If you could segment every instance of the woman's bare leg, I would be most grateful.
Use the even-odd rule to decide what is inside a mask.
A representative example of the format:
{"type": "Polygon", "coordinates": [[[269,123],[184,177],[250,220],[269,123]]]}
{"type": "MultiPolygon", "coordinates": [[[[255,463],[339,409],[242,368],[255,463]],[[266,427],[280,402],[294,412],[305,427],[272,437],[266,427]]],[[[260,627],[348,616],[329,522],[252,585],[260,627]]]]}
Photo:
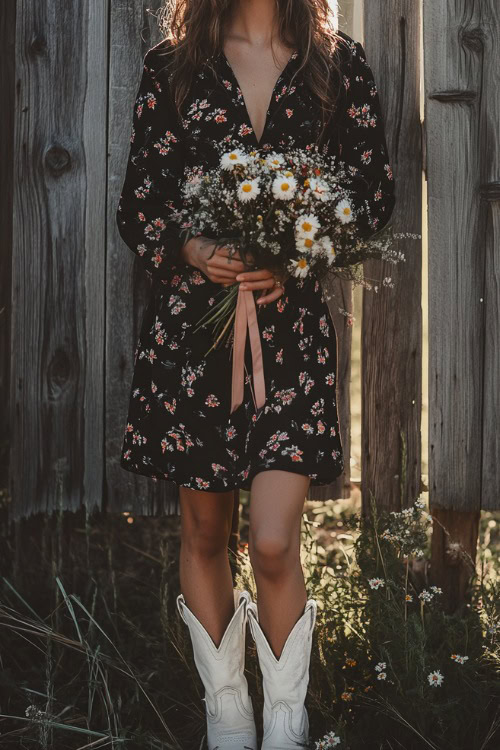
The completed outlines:
{"type": "Polygon", "coordinates": [[[288,634],[303,612],[307,599],[304,577],[300,559],[300,533],[302,512],[310,481],[309,477],[290,472],[277,470],[266,470],[257,474],[251,484],[249,552],[257,587],[260,625],[276,657],[279,658],[288,634]]]}
{"type": "Polygon", "coordinates": [[[195,490],[179,486],[181,516],[180,581],[181,591],[189,608],[200,621],[212,638],[217,647],[220,643],[224,632],[234,612],[234,601],[232,577],[228,554],[228,546],[231,531],[234,491],[215,493],[195,490]]]}

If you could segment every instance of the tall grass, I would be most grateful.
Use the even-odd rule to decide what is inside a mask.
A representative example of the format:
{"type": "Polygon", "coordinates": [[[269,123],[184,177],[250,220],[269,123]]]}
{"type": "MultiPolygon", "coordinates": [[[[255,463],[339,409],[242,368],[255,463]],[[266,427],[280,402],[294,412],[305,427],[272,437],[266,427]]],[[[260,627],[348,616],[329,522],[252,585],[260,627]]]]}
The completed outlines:
{"type": "MultiPolygon", "coordinates": [[[[491,519],[483,523],[478,571],[470,586],[467,605],[460,613],[448,616],[440,605],[441,594],[425,580],[431,521],[420,500],[403,513],[378,515],[374,504],[370,518],[362,519],[349,505],[340,502],[308,503],[303,519],[302,559],[308,593],[318,601],[318,617],[312,657],[308,701],[312,735],[311,748],[489,750],[498,747],[500,715],[499,586],[488,536],[492,532],[491,519]]],[[[119,747],[158,750],[198,750],[204,746],[205,722],[202,685],[195,668],[189,636],[174,607],[178,586],[176,519],[168,518],[153,526],[150,519],[121,518],[117,528],[89,518],[85,528],[78,575],[44,560],[51,572],[44,589],[37,571],[33,571],[33,587],[26,584],[23,591],[8,577],[2,579],[0,610],[0,747],[69,748],[119,747]]],[[[237,556],[235,585],[257,594],[247,551],[243,512],[241,545],[237,556]]],[[[247,638],[247,673],[260,727],[262,691],[254,644],[247,638]]]]}

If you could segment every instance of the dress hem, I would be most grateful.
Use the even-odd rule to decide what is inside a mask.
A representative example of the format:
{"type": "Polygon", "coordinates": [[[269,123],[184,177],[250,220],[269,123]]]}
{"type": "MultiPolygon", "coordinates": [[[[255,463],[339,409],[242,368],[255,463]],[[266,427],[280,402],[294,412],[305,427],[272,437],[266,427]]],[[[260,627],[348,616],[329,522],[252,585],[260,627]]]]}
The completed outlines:
{"type": "MultiPolygon", "coordinates": [[[[205,488],[196,482],[196,478],[192,477],[186,482],[161,474],[149,473],[131,465],[121,461],[120,466],[123,470],[143,476],[148,477],[154,481],[169,481],[179,486],[183,486],[201,491],[210,492],[226,492],[233,491],[237,489],[250,491],[252,481],[255,475],[263,471],[277,470],[284,471],[310,477],[311,478],[310,487],[317,487],[327,486],[331,484],[343,473],[344,468],[342,464],[339,471],[333,477],[328,480],[313,478],[311,474],[306,471],[292,471],[288,468],[278,466],[266,467],[257,467],[246,479],[232,487],[224,486],[218,487],[213,485],[213,477],[211,480],[212,486],[205,488]]],[[[207,481],[200,477],[199,480],[207,481]]]]}

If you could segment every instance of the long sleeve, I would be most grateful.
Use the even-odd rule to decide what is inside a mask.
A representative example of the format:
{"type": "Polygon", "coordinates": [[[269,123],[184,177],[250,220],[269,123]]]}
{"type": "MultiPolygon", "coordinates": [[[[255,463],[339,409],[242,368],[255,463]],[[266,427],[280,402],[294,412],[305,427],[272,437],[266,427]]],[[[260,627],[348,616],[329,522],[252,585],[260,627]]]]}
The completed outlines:
{"type": "Polygon", "coordinates": [[[352,198],[354,209],[364,206],[366,211],[360,218],[360,229],[363,236],[368,238],[383,228],[388,222],[395,204],[395,183],[387,148],[383,117],[378,92],[373,73],[367,61],[362,43],[351,40],[350,45],[352,56],[342,77],[344,89],[342,93],[338,135],[339,139],[339,156],[354,182],[356,193],[352,198]]]}
{"type": "Polygon", "coordinates": [[[129,153],[125,177],[116,214],[116,220],[120,235],[128,247],[142,260],[147,271],[153,278],[167,279],[172,265],[181,262],[180,251],[185,241],[181,237],[181,226],[173,218],[173,212],[182,207],[181,183],[184,167],[184,152],[180,122],[169,90],[166,72],[160,79],[155,77],[155,68],[164,67],[163,57],[161,64],[155,65],[154,48],[145,55],[142,76],[134,105],[129,153]]]}

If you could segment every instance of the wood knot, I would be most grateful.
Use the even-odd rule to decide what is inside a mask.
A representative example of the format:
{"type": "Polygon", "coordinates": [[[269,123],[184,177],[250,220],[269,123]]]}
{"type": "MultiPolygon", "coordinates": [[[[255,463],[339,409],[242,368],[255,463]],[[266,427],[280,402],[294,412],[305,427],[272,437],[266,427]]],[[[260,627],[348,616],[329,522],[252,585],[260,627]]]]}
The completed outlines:
{"type": "Polygon", "coordinates": [[[48,366],[47,371],[48,394],[49,400],[53,401],[59,399],[62,393],[70,381],[72,374],[72,367],[70,357],[68,353],[62,349],[58,348],[53,354],[48,366]]]}
{"type": "Polygon", "coordinates": [[[478,27],[479,28],[470,29],[462,33],[461,38],[463,46],[467,48],[476,53],[482,53],[484,48],[484,43],[485,35],[482,29],[478,27]]]}
{"type": "Polygon", "coordinates": [[[479,189],[481,199],[490,202],[496,202],[500,200],[500,182],[492,182],[481,185],[479,189]]]}
{"type": "Polygon", "coordinates": [[[47,47],[46,39],[42,36],[38,34],[35,34],[32,39],[29,45],[29,49],[32,54],[36,56],[45,54],[47,47]]]}
{"type": "Polygon", "coordinates": [[[49,147],[45,155],[45,162],[46,166],[53,174],[58,175],[65,171],[67,171],[71,164],[71,158],[67,149],[59,145],[54,145],[49,147]]]}
{"type": "Polygon", "coordinates": [[[435,92],[429,95],[429,99],[433,99],[445,103],[450,103],[461,102],[470,103],[474,102],[477,96],[477,92],[470,90],[450,90],[448,91],[435,92]]]}

